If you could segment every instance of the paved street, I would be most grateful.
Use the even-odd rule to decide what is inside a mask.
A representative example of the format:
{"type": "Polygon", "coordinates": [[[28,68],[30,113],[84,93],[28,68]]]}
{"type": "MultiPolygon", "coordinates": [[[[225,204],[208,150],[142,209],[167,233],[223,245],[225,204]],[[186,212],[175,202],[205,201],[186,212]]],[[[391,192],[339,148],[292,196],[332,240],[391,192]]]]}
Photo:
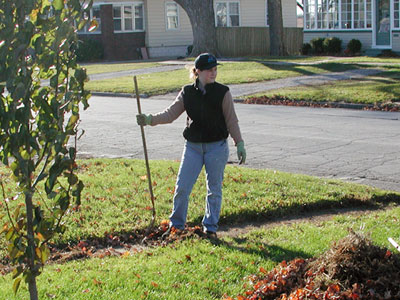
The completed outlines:
{"type": "MultiPolygon", "coordinates": [[[[235,104],[248,155],[245,167],[258,168],[265,168],[332,178],[337,178],[393,190],[400,191],[400,113],[379,112],[335,109],[235,104]]],[[[86,131],[78,144],[80,157],[122,157],[144,159],[140,130],[136,123],[135,116],[137,112],[136,100],[132,98],[93,96],[90,100],[90,108],[81,115],[82,122],[80,127],[86,131]]],[[[150,159],[180,160],[183,142],[182,131],[185,124],[185,114],[171,124],[145,128],[150,159]]],[[[146,113],[154,113],[164,109],[173,101],[173,95],[142,99],[142,111],[146,113]]],[[[236,152],[232,140],[230,140],[231,155],[230,162],[237,163],[236,152]]]]}

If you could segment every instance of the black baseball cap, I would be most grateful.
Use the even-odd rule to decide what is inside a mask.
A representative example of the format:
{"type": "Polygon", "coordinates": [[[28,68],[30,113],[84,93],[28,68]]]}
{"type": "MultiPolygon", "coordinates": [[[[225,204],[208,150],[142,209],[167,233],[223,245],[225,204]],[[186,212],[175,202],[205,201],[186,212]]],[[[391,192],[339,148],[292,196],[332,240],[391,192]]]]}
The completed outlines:
{"type": "Polygon", "coordinates": [[[207,70],[212,68],[218,65],[217,60],[215,56],[209,53],[201,53],[195,60],[195,68],[201,70],[207,70]]]}

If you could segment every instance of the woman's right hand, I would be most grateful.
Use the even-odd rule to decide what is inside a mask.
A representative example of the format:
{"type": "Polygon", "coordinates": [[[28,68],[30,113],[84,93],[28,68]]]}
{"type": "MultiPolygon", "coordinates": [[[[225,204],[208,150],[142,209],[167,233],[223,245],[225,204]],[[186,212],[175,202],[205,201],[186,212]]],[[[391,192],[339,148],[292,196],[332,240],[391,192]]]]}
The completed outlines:
{"type": "Polygon", "coordinates": [[[152,116],[150,113],[149,115],[143,114],[138,114],[137,116],[136,114],[137,124],[141,126],[151,125],[152,120],[152,116]]]}

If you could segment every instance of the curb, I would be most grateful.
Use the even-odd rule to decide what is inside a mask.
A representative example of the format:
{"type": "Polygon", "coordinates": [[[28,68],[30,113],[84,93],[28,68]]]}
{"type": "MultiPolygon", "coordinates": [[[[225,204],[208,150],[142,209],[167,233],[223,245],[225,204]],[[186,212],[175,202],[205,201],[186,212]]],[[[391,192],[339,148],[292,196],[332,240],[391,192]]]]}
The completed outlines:
{"type": "Polygon", "coordinates": [[[395,105],[394,107],[390,108],[384,105],[368,104],[351,103],[337,102],[321,101],[293,100],[284,99],[280,100],[262,101],[263,100],[257,101],[257,98],[252,102],[248,102],[244,99],[234,99],[234,103],[251,104],[267,105],[284,106],[305,107],[324,108],[337,108],[359,110],[373,110],[387,112],[400,112],[400,106],[395,105]]]}
{"type": "MultiPolygon", "coordinates": [[[[280,106],[289,106],[304,107],[327,108],[337,108],[359,110],[375,110],[393,112],[400,112],[400,109],[391,111],[385,109],[373,104],[364,104],[348,103],[338,102],[318,101],[320,102],[313,101],[309,101],[301,100],[303,101],[289,100],[283,100],[275,103],[261,102],[246,103],[246,100],[241,98],[233,99],[234,103],[245,104],[271,105],[280,106]]],[[[136,95],[128,93],[122,93],[100,92],[92,92],[92,96],[111,97],[136,98],[136,95]]],[[[139,96],[144,99],[151,98],[146,94],[140,94],[139,96]]]]}
{"type": "MultiPolygon", "coordinates": [[[[128,93],[120,93],[102,92],[91,92],[92,97],[93,96],[110,97],[119,97],[132,98],[136,98],[136,96],[133,92],[132,94],[128,93]]],[[[139,97],[142,98],[149,98],[149,95],[145,94],[139,94],[139,97]]]]}
{"type": "Polygon", "coordinates": [[[318,101],[320,102],[314,101],[304,101],[288,100],[287,99],[286,104],[272,103],[267,103],[263,102],[257,103],[246,103],[246,99],[236,99],[232,100],[236,103],[249,104],[272,105],[275,105],[288,106],[287,103],[293,103],[293,106],[314,106],[330,108],[337,108],[356,109],[360,110],[365,109],[371,109],[375,107],[374,105],[370,104],[365,104],[343,103],[338,102],[318,101]]]}

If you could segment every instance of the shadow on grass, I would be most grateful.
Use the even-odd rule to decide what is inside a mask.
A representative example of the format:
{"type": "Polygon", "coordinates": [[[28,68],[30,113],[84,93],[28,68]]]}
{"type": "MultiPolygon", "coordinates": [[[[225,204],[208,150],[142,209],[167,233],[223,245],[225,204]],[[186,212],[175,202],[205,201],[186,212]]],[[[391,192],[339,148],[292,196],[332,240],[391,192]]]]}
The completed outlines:
{"type": "MultiPolygon", "coordinates": [[[[317,216],[335,213],[367,211],[377,210],[386,208],[392,205],[400,205],[400,194],[396,193],[387,193],[382,195],[374,195],[368,199],[361,199],[356,196],[348,196],[334,200],[322,199],[316,202],[302,205],[300,204],[295,204],[264,211],[248,209],[240,212],[221,216],[220,221],[220,226],[241,227],[249,225],[258,225],[281,220],[299,220],[306,219],[312,216],[317,216]]],[[[198,225],[201,221],[201,218],[197,218],[193,223],[198,225]]]]}
{"type": "MultiPolygon", "coordinates": [[[[302,205],[296,204],[264,211],[256,210],[244,210],[238,213],[221,216],[220,223],[221,227],[229,227],[229,229],[251,225],[258,225],[276,221],[287,220],[297,220],[306,219],[312,216],[324,215],[329,210],[333,210],[333,213],[338,213],[336,210],[345,209],[345,212],[368,211],[382,209],[395,204],[400,205],[400,194],[394,193],[389,193],[381,195],[374,195],[368,199],[360,199],[355,196],[350,196],[336,200],[327,200],[323,199],[314,203],[302,205]]],[[[111,232],[102,237],[80,237],[88,244],[96,248],[111,247],[125,247],[126,245],[139,244],[148,234],[145,229],[137,229],[132,231],[127,231],[111,232]]],[[[61,249],[65,249],[72,245],[77,245],[80,240],[70,240],[68,244],[58,243],[55,247],[61,249]]],[[[151,232],[151,239],[155,241],[159,240],[163,232],[159,230],[151,232]]],[[[191,228],[201,224],[202,216],[199,216],[193,221],[187,224],[191,228]]]]}
{"type": "Polygon", "coordinates": [[[238,251],[243,253],[256,255],[261,258],[270,260],[276,263],[280,263],[283,260],[291,260],[300,257],[305,258],[311,258],[312,256],[302,251],[295,251],[284,248],[274,245],[270,245],[263,243],[259,243],[255,244],[254,241],[250,241],[246,238],[233,238],[233,242],[229,242],[224,240],[218,239],[210,241],[213,245],[226,248],[230,250],[238,251]]]}
{"type": "MultiPolygon", "coordinates": [[[[309,67],[317,68],[324,71],[329,72],[342,72],[350,70],[359,69],[361,65],[353,64],[343,64],[337,63],[331,62],[333,63],[323,63],[310,65],[309,67]]],[[[304,69],[305,65],[286,64],[288,65],[275,64],[261,63],[271,69],[275,70],[276,71],[287,71],[296,72],[302,75],[311,75],[320,74],[320,72],[316,72],[310,71],[304,69]]]]}

